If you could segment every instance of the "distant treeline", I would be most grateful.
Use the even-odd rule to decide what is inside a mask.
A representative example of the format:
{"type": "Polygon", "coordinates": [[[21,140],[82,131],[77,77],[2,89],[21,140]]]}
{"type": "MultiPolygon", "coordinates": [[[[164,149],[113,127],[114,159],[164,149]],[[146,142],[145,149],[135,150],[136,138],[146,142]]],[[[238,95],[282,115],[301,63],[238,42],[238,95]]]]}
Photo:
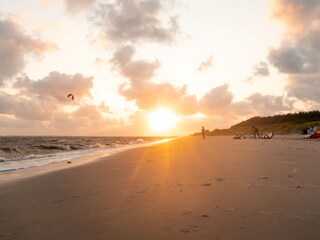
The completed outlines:
{"type": "MultiPolygon", "coordinates": [[[[213,135],[222,135],[245,134],[250,134],[252,125],[255,125],[259,127],[259,132],[274,132],[278,134],[303,133],[303,129],[309,128],[315,126],[320,126],[320,111],[313,110],[315,111],[291,113],[281,115],[269,116],[265,117],[257,116],[246,120],[234,125],[227,129],[216,129],[212,131],[206,131],[206,135],[210,136],[213,135]]],[[[202,134],[199,132],[192,134],[196,136],[202,134]]]]}
{"type": "Polygon", "coordinates": [[[320,121],[320,111],[309,111],[311,112],[306,112],[290,113],[282,115],[269,116],[265,117],[256,116],[249,119],[241,122],[231,127],[231,128],[246,127],[254,125],[266,125],[280,123],[286,122],[297,123],[311,122],[316,121],[320,121]]]}

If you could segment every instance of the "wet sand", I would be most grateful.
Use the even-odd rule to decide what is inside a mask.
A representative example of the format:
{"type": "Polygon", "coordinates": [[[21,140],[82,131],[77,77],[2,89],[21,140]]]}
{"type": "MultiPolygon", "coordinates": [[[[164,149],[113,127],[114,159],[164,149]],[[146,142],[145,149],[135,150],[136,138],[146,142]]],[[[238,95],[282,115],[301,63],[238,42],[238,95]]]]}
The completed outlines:
{"type": "Polygon", "coordinates": [[[320,141],[281,139],[274,138],[270,140],[252,139],[233,140],[232,137],[209,137],[203,140],[199,137],[188,137],[161,144],[130,150],[86,164],[64,169],[25,179],[0,185],[0,238],[9,239],[162,239],[320,239],[320,141]]]}

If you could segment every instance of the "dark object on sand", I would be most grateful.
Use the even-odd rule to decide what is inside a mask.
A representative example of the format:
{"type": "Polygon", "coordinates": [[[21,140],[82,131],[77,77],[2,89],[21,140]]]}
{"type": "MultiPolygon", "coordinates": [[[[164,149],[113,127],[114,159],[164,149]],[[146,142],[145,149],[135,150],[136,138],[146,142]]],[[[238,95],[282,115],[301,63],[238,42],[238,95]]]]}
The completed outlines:
{"type": "Polygon", "coordinates": [[[261,138],[264,139],[270,139],[274,136],[274,132],[270,132],[272,133],[263,134],[261,138]]]}
{"type": "MultiPolygon", "coordinates": [[[[270,132],[270,133],[263,134],[262,136],[259,136],[259,138],[264,139],[269,139],[273,138],[274,134],[274,132],[270,132]]],[[[234,138],[232,139],[245,139],[248,137],[247,136],[240,134],[236,134],[234,138]]],[[[250,135],[248,138],[252,138],[252,135],[251,137],[250,135]]],[[[255,138],[257,137],[253,137],[254,138],[255,138]]]]}
{"type": "Polygon", "coordinates": [[[236,136],[232,139],[244,139],[247,137],[241,134],[236,134],[236,136]]]}
{"type": "Polygon", "coordinates": [[[73,162],[69,161],[67,163],[69,164],[73,162]]]}
{"type": "Polygon", "coordinates": [[[304,137],[306,139],[316,139],[320,138],[320,130],[317,130],[317,132],[311,134],[304,137]]]}

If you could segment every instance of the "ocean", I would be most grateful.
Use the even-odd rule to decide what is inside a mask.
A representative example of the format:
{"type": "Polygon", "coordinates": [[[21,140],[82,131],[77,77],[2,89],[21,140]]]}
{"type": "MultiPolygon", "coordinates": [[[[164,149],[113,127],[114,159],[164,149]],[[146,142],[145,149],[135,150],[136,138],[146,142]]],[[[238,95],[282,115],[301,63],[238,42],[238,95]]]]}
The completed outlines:
{"type": "Polygon", "coordinates": [[[164,140],[169,138],[163,137],[59,137],[52,136],[48,137],[5,136],[6,137],[0,137],[0,172],[16,171],[28,168],[37,167],[59,162],[80,161],[82,157],[94,153],[98,153],[100,157],[104,156],[127,149],[133,148],[164,140]]]}

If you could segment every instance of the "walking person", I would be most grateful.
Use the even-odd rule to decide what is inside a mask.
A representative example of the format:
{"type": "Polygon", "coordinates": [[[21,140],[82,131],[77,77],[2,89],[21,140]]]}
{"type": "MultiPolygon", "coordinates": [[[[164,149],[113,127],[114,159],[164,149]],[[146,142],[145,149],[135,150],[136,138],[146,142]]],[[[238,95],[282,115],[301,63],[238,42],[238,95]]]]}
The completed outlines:
{"type": "Polygon", "coordinates": [[[255,139],[257,135],[259,139],[260,138],[259,131],[258,126],[257,128],[254,124],[251,129],[253,131],[254,137],[255,139]]]}
{"type": "Polygon", "coordinates": [[[203,139],[205,139],[205,129],[203,125],[201,129],[203,139]]]}

